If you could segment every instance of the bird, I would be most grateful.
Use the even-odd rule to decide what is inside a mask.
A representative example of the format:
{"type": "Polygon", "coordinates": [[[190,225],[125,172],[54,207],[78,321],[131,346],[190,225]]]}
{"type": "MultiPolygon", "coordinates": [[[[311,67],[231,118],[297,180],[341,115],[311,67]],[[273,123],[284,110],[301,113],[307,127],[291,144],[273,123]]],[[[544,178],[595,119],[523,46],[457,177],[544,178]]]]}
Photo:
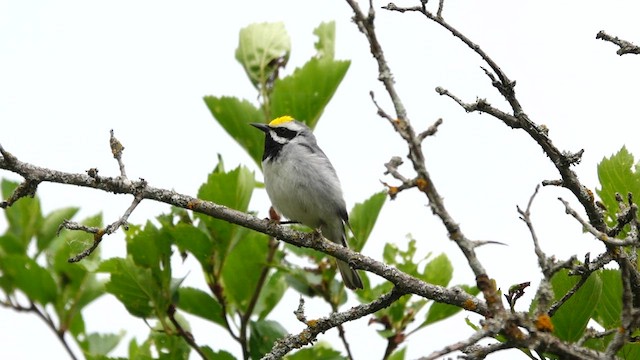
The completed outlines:
{"type": "MultiPolygon", "coordinates": [[[[328,158],[318,145],[312,130],[303,123],[287,115],[276,118],[267,124],[259,123],[250,124],[265,133],[265,140],[262,164],[265,188],[274,209],[281,215],[290,220],[320,231],[325,238],[340,245],[347,247],[345,224],[350,227],[348,215],[339,179],[333,166],[328,158]]],[[[336,259],[337,266],[346,287],[353,290],[364,288],[358,272],[346,262],[336,259]]]]}

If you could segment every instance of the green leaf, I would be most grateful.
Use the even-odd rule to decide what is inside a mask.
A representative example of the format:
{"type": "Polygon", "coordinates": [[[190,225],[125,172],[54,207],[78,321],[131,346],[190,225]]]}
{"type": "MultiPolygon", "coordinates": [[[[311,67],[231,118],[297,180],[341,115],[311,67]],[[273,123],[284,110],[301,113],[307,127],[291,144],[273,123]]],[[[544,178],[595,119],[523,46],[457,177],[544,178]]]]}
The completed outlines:
{"type": "Polygon", "coordinates": [[[32,259],[24,255],[18,254],[9,254],[4,257],[0,263],[0,273],[13,284],[14,287],[20,290],[32,301],[45,305],[55,301],[57,294],[57,287],[54,280],[49,272],[32,259]]]}
{"type": "Polygon", "coordinates": [[[420,261],[414,259],[417,249],[415,239],[410,239],[407,243],[407,250],[402,250],[394,244],[388,243],[385,246],[383,250],[383,258],[385,262],[390,265],[395,266],[400,270],[415,277],[425,276],[423,274],[419,273],[418,268],[420,261]]]}
{"type": "Polygon", "coordinates": [[[86,355],[90,354],[94,356],[99,355],[107,355],[112,351],[113,351],[125,334],[122,330],[119,334],[106,334],[92,333],[87,336],[85,343],[86,347],[82,347],[86,355]]]}
{"type": "MultiPolygon", "coordinates": [[[[594,315],[597,304],[601,298],[602,288],[602,280],[597,275],[591,275],[580,289],[556,311],[552,318],[555,329],[555,333],[560,339],[571,342],[576,341],[581,337],[585,329],[590,318],[594,315]]],[[[556,301],[566,294],[578,281],[578,277],[570,277],[565,269],[555,274],[551,281],[556,301]]]]}
{"type": "Polygon", "coordinates": [[[264,133],[249,125],[251,123],[262,123],[266,122],[263,112],[257,108],[247,100],[240,100],[234,97],[224,97],[205,96],[204,100],[212,115],[225,130],[251,157],[260,166],[264,145],[264,133]]]}
{"type": "Polygon", "coordinates": [[[82,316],[82,312],[78,312],[72,317],[71,321],[67,325],[70,333],[74,338],[78,344],[82,343],[81,339],[84,339],[86,331],[84,320],[82,316]]]}
{"type": "MultiPolygon", "coordinates": [[[[85,244],[92,242],[93,235],[77,231],[63,231],[60,235],[51,239],[43,250],[46,257],[47,269],[56,282],[58,293],[54,303],[54,308],[59,319],[61,328],[68,328],[76,339],[81,343],[86,338],[83,319],[81,315],[83,309],[105,293],[104,281],[99,279],[92,270],[98,267],[99,259],[99,248],[89,257],[78,263],[69,263],[68,259],[86,248],[85,244]]],[[[98,214],[82,220],[81,224],[92,227],[102,227],[102,215],[98,214]]]]}
{"type": "Polygon", "coordinates": [[[361,251],[366,243],[371,232],[377,220],[379,214],[386,199],[386,192],[380,192],[373,195],[362,203],[359,203],[354,206],[350,214],[350,222],[354,237],[350,243],[350,246],[356,251],[361,251]]]}
{"type": "Polygon", "coordinates": [[[256,321],[251,321],[249,325],[250,330],[249,349],[252,359],[259,359],[271,350],[275,341],[282,338],[287,335],[286,330],[278,322],[270,320],[260,320],[256,321]]]}
{"type": "Polygon", "coordinates": [[[281,300],[288,287],[284,274],[280,271],[276,271],[267,280],[260,294],[254,310],[254,314],[258,314],[260,320],[266,319],[265,318],[281,300]]]}
{"type": "MultiPolygon", "coordinates": [[[[426,326],[445,319],[454,315],[462,310],[460,307],[444,303],[434,302],[430,307],[427,312],[425,321],[417,328],[421,328],[426,326]]],[[[460,287],[468,293],[472,295],[476,295],[480,292],[477,287],[470,287],[467,285],[462,285],[458,287],[460,287]]]]}
{"type": "Polygon", "coordinates": [[[25,245],[18,236],[14,234],[7,231],[4,235],[0,236],[0,248],[4,250],[6,253],[15,254],[26,254],[26,249],[25,245]]]}
{"type": "MultiPolygon", "coordinates": [[[[151,332],[148,341],[150,341],[156,349],[156,352],[159,354],[158,359],[163,360],[188,360],[191,349],[185,340],[181,337],[165,333],[158,323],[155,330],[151,332]]],[[[189,331],[186,323],[183,319],[180,323],[187,331],[189,331]]]]}
{"type": "Polygon", "coordinates": [[[175,243],[181,251],[187,251],[194,255],[201,265],[204,271],[208,273],[212,272],[211,256],[214,246],[207,234],[200,229],[190,224],[180,223],[174,227],[169,229],[169,231],[175,243]]]}
{"type": "Polygon", "coordinates": [[[388,358],[388,360],[403,360],[405,359],[406,347],[404,347],[399,350],[394,351],[388,358]]]}
{"type": "MultiPolygon", "coordinates": [[[[208,200],[243,212],[247,211],[249,202],[254,188],[254,174],[245,167],[239,167],[227,173],[216,170],[209,175],[207,182],[200,187],[198,194],[199,199],[208,200]]],[[[208,216],[197,214],[197,218],[205,225],[213,244],[215,251],[215,258],[210,261],[219,266],[224,263],[227,255],[234,248],[235,244],[249,234],[254,232],[222,220],[214,219],[208,216]]]]}
{"type": "Polygon", "coordinates": [[[273,72],[277,69],[273,65],[276,59],[283,58],[288,61],[291,47],[290,39],[282,22],[276,22],[274,23],[258,23],[252,24],[240,30],[239,43],[235,56],[245,70],[251,81],[256,88],[264,87],[270,78],[273,78],[273,72]]]}
{"type": "Polygon", "coordinates": [[[335,21],[329,22],[324,22],[319,25],[312,33],[318,37],[318,41],[314,44],[317,51],[317,56],[323,58],[334,59],[335,49],[335,21]]]}
{"type": "Polygon", "coordinates": [[[201,347],[202,352],[205,354],[208,360],[236,360],[236,359],[232,354],[228,352],[223,350],[217,351],[213,351],[210,347],[206,346],[202,346],[204,347],[201,347]]]}
{"type": "Polygon", "coordinates": [[[304,348],[298,351],[291,355],[285,357],[285,359],[290,360],[306,360],[310,359],[319,360],[344,360],[347,358],[340,354],[340,352],[333,349],[323,343],[314,345],[313,347],[304,348]]]}
{"type": "Polygon", "coordinates": [[[266,258],[268,251],[268,236],[256,232],[248,231],[227,256],[222,272],[222,276],[228,300],[233,303],[244,312],[247,308],[254,293],[263,268],[266,264],[266,258]]]}
{"type": "Polygon", "coordinates": [[[72,219],[79,210],[77,207],[69,207],[67,208],[57,209],[46,215],[38,231],[37,240],[37,245],[38,251],[43,251],[51,242],[57,234],[59,226],[61,225],[63,221],[72,219]]]}
{"type": "Polygon", "coordinates": [[[621,359],[630,360],[639,359],[640,357],[640,344],[634,343],[627,343],[617,354],[621,359]]]}
{"type": "Polygon", "coordinates": [[[596,192],[606,207],[607,222],[610,226],[616,223],[616,212],[619,211],[618,204],[614,197],[616,193],[621,194],[624,199],[630,191],[636,199],[640,194],[640,173],[638,164],[634,165],[634,158],[623,145],[622,150],[608,158],[604,158],[598,165],[598,176],[600,181],[601,189],[597,189],[596,192]]]}
{"type": "Polygon", "coordinates": [[[254,187],[255,180],[254,173],[244,166],[240,166],[228,172],[215,171],[208,175],[207,182],[202,185],[198,192],[198,197],[204,200],[208,200],[224,206],[244,212],[246,212],[254,187]]]}
{"type": "MultiPolygon", "coordinates": [[[[11,206],[4,210],[9,228],[8,232],[13,234],[19,239],[23,249],[22,253],[26,253],[26,250],[31,240],[36,234],[43,220],[40,207],[40,203],[38,198],[23,197],[17,201],[11,206]]],[[[18,183],[3,179],[1,183],[2,195],[4,199],[8,199],[18,185],[18,183]]]]}
{"type": "Polygon", "coordinates": [[[223,312],[221,305],[212,297],[207,293],[199,289],[190,287],[183,287],[178,290],[179,298],[178,307],[182,310],[189,313],[211,321],[222,326],[225,324],[223,312]]]}
{"type": "Polygon", "coordinates": [[[423,272],[419,277],[426,282],[433,284],[447,287],[453,275],[453,267],[447,256],[443,253],[438,256],[427,263],[423,272]]]}
{"type": "Polygon", "coordinates": [[[602,285],[602,295],[596,306],[594,320],[606,329],[611,329],[620,326],[621,313],[622,309],[622,284],[619,270],[606,269],[597,272],[596,275],[601,279],[602,285]]]}
{"type": "Polygon", "coordinates": [[[130,360],[152,360],[150,345],[148,341],[140,345],[137,344],[135,337],[130,341],[128,351],[130,360]]]}
{"type": "Polygon", "coordinates": [[[98,271],[111,273],[110,279],[105,287],[107,291],[115,296],[126,308],[131,314],[137,317],[146,318],[156,315],[157,316],[166,310],[167,301],[162,301],[162,294],[157,282],[153,277],[150,269],[143,268],[136,265],[131,258],[124,259],[120,258],[112,258],[101,263],[98,271]]]}
{"type": "Polygon", "coordinates": [[[165,288],[169,285],[171,278],[170,255],[171,257],[171,236],[165,231],[161,231],[154,226],[149,220],[143,229],[137,226],[130,226],[126,234],[127,248],[127,252],[136,265],[140,267],[150,269],[155,278],[161,281],[162,287],[165,288]]]}
{"type": "Polygon", "coordinates": [[[289,115],[305,123],[313,129],[323,112],[326,106],[334,94],[349,68],[350,61],[337,61],[326,58],[313,58],[302,67],[295,70],[293,74],[275,81],[271,96],[271,112],[274,117],[285,115],[289,115]]]}

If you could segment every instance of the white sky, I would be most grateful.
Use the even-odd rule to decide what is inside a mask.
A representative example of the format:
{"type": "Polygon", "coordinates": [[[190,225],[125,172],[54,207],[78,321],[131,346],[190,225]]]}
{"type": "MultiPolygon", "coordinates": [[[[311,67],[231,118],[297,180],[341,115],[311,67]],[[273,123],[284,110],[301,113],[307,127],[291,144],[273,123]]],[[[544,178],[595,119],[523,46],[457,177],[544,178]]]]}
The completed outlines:
{"type": "MultiPolygon", "coordinates": [[[[108,1],[0,1],[0,143],[24,162],[77,173],[96,166],[104,176],[118,174],[107,144],[111,128],[126,147],[124,158],[130,178],[144,177],[151,185],[194,195],[216,162],[216,154],[221,153],[229,169],[241,163],[259,171],[239,146],[217,125],[202,100],[203,95],[233,95],[255,101],[257,95],[234,57],[239,28],[258,21],[283,21],[292,38],[292,53],[287,74],[314,54],[312,30],[322,21],[337,21],[337,59],[352,59],[350,70],[317,127],[316,136],[340,175],[347,202],[351,205],[380,190],[384,162],[394,155],[404,156],[408,151],[395,133],[376,113],[367,93],[374,90],[380,103],[392,114],[364,37],[350,21],[352,11],[344,1],[108,1]]],[[[416,130],[422,130],[441,117],[445,120],[437,136],[424,142],[428,168],[449,210],[469,238],[502,241],[509,246],[479,249],[482,262],[503,289],[516,282],[535,281],[540,277],[526,227],[518,220],[515,205],[524,206],[537,182],[559,178],[552,165],[532,139],[486,115],[468,114],[432,89],[441,85],[469,102],[481,97],[507,110],[479,66],[483,65],[473,52],[442,29],[416,14],[389,13],[378,9],[377,29],[400,92],[416,130]]],[[[640,157],[637,133],[640,74],[639,56],[617,56],[613,45],[594,38],[599,29],[640,44],[640,28],[637,24],[640,3],[628,1],[537,2],[446,0],[444,17],[488,52],[517,85],[516,92],[531,120],[548,125],[553,142],[562,150],[587,150],[577,170],[582,182],[593,189],[597,186],[596,164],[624,145],[640,157]]],[[[457,248],[450,243],[440,222],[433,217],[418,192],[408,192],[387,203],[364,253],[379,259],[385,242],[404,243],[409,232],[417,239],[421,254],[445,252],[455,264],[454,283],[473,283],[473,276],[457,248]]],[[[578,206],[568,191],[544,187],[533,209],[533,218],[544,249],[560,258],[603,250],[566,215],[556,197],[562,196],[578,206]]],[[[66,353],[46,326],[34,316],[1,309],[0,314],[0,358],[66,358],[66,353]]],[[[81,206],[81,218],[103,211],[106,222],[114,221],[127,207],[131,198],[58,185],[42,184],[38,190],[45,211],[67,206],[81,206]]],[[[130,318],[122,306],[107,295],[84,313],[89,331],[127,331],[128,335],[146,337],[147,329],[141,320],[130,318]]],[[[417,358],[471,334],[461,315],[454,320],[425,329],[408,338],[408,358],[417,358]]],[[[366,318],[346,326],[354,353],[358,359],[382,356],[384,344],[366,318]]],[[[240,354],[221,329],[193,320],[194,334],[198,343],[240,354]]],[[[296,294],[289,294],[277,310],[276,316],[291,333],[301,329],[291,312],[297,305],[296,294]]],[[[141,223],[169,208],[147,200],[131,217],[131,223],[141,223]]],[[[107,239],[102,246],[104,256],[122,256],[125,247],[121,234],[107,239]]],[[[265,194],[257,191],[251,207],[264,215],[269,205],[265,194]]],[[[307,317],[325,316],[329,307],[309,301],[307,317]]],[[[201,284],[196,268],[188,277],[189,284],[201,284]]],[[[335,334],[329,333],[319,339],[336,342],[335,334]]],[[[187,274],[190,268],[175,269],[175,276],[187,274]]],[[[526,310],[533,289],[519,307],[526,310]]],[[[420,1],[401,1],[397,5],[416,5],[420,1]]],[[[126,346],[121,346],[115,355],[126,355],[126,346]]],[[[505,353],[495,358],[513,358],[514,353],[505,353]]],[[[18,180],[15,175],[4,172],[0,176],[18,180]]],[[[0,233],[7,227],[1,219],[0,233]]]]}

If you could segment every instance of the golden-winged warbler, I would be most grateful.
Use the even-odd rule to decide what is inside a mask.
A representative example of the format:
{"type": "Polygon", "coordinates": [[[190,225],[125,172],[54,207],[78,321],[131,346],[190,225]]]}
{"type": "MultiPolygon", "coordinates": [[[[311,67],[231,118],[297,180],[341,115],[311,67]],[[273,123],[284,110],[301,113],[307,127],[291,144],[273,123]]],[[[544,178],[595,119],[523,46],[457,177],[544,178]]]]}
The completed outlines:
{"type": "MultiPolygon", "coordinates": [[[[345,224],[348,224],[348,216],[339,180],[330,161],[317,144],[316,139],[310,128],[289,116],[282,116],[266,124],[252,123],[251,125],[266,133],[262,163],[265,187],[274,209],[289,220],[301,223],[313,229],[319,229],[324,237],[333,242],[346,246],[345,224]]],[[[346,286],[351,289],[363,289],[359,274],[345,262],[336,259],[337,265],[346,286]]]]}

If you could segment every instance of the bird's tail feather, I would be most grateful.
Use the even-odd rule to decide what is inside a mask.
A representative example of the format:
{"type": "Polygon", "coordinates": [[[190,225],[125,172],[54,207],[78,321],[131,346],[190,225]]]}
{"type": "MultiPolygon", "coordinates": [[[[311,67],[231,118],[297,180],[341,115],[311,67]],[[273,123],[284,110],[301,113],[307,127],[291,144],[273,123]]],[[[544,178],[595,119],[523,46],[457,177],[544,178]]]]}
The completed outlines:
{"type": "Polygon", "coordinates": [[[352,269],[346,262],[340,260],[336,260],[338,268],[341,274],[344,283],[346,287],[353,290],[358,289],[363,289],[362,281],[359,275],[356,270],[352,269]]]}

